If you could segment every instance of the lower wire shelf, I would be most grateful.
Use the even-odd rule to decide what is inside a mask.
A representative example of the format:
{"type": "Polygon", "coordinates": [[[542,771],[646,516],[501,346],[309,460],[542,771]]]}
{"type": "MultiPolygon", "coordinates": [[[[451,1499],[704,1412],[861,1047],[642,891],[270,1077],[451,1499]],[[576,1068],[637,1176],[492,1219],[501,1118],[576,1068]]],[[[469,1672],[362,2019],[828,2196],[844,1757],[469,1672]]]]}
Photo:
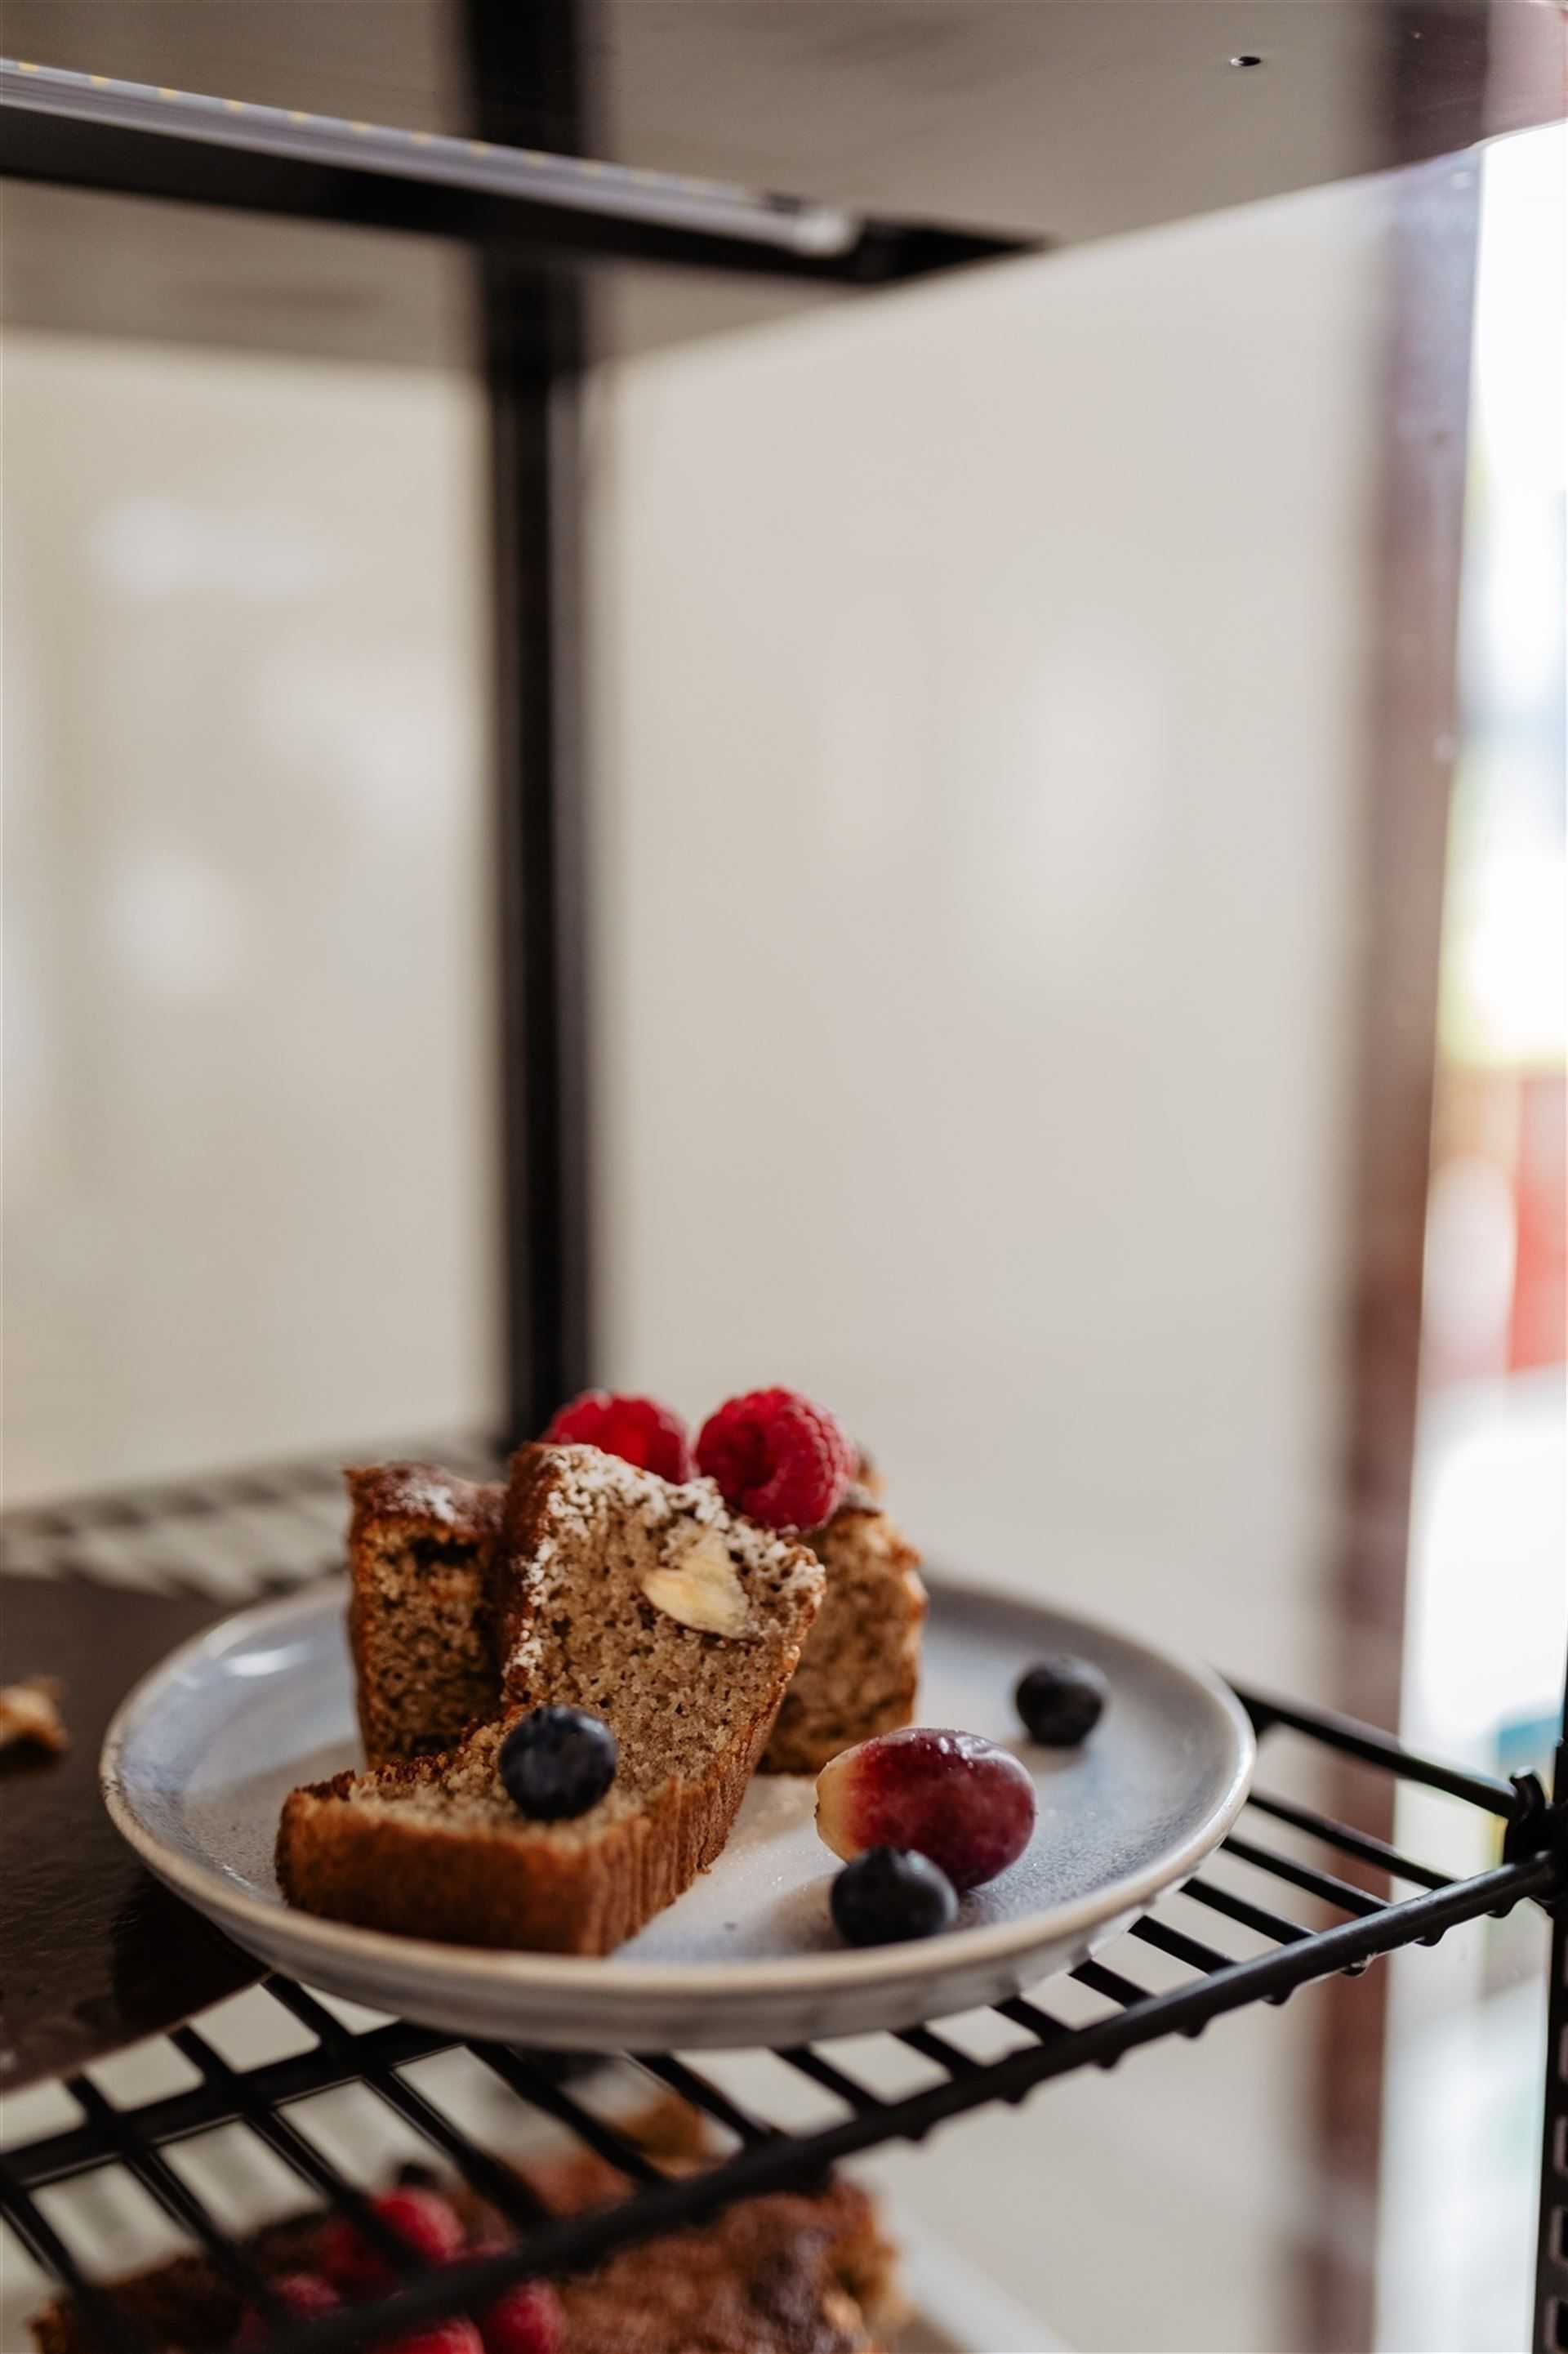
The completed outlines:
{"type": "MultiPolygon", "coordinates": [[[[112,2172],[132,2180],[258,2321],[245,2342],[302,2353],[387,2342],[485,2303],[519,2278],[578,2272],[624,2247],[705,2220],[738,2199],[813,2185],[832,2163],[895,2141],[919,2141],[940,2125],[994,2102],[1019,2103],[1043,2084],[1171,2035],[1196,2036],[1214,2019],[1256,2002],[1282,2003],[1298,1988],[1531,1899],[1558,1910],[1568,1891],[1568,1811],[1528,1775],[1506,1784],[1414,1755],[1373,1727],[1244,1690],[1266,1776],[1277,1740],[1287,1735],[1447,1797],[1496,1820],[1501,1860],[1467,1878],[1452,1879],[1364,1832],[1260,1786],[1235,1830],[1200,1873],[1071,1977],[1078,2019],[1061,2018],[1065,1984],[931,2028],[771,2055],[828,2115],[792,2126],[725,2085],[725,2055],[619,2055],[623,2073],[697,2112],[710,2137],[711,2163],[671,2168],[594,2105],[590,2084],[550,2055],[458,2039],[397,2021],[360,2024],[281,1976],[268,1976],[261,1997],[286,2015],[295,2049],[256,2064],[235,2064],[200,2024],[179,2027],[166,2039],[188,2082],[178,2091],[120,2105],[86,2073],[65,2081],[78,2121],[0,2152],[0,2214],[79,2320],[77,2342],[114,2354],[157,2354],[156,2339],[75,2247],[49,2203],[56,2187],[112,2172]],[[283,2309],[249,2243],[227,2227],[185,2157],[207,2137],[238,2133],[267,2151],[318,2208],[351,2218],[397,2271],[391,2291],[305,2321],[283,2309]],[[312,2103],[361,2086],[386,2116],[506,2223],[508,2244],[440,2268],[419,2268],[367,2203],[370,2191],[312,2130],[312,2103]],[[525,2119],[543,2120],[613,2170],[625,2193],[583,2212],[554,2213],[503,2155],[525,2119]],[[504,2107],[482,2142],[417,2074],[425,2062],[462,2052],[504,2107]],[[876,2048],[925,2081],[898,2084],[876,2048]]],[[[101,1500],[76,1512],[22,1516],[16,1529],[42,1574],[91,1574],[110,1540],[157,1554],[157,1529],[175,1516],[215,1531],[239,1511],[294,1514],[297,1546],[248,1583],[286,1584],[323,1565],[321,1467],[297,1474],[251,1474],[181,1497],[101,1500]]],[[[239,1599],[230,1549],[223,1585],[239,1599]]]]}

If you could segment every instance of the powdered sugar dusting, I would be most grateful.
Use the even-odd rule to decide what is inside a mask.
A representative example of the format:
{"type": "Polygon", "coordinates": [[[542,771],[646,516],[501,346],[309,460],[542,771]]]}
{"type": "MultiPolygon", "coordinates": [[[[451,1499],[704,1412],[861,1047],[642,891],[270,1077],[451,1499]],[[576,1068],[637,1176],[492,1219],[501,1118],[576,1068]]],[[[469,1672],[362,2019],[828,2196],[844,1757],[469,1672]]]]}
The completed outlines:
{"type": "Polygon", "coordinates": [[[449,1525],[455,1523],[458,1514],[456,1500],[450,1486],[433,1478],[411,1472],[400,1485],[398,1502],[403,1510],[426,1515],[449,1525]]]}
{"type": "MultiPolygon", "coordinates": [[[[743,1577],[754,1620],[791,1619],[813,1589],[821,1593],[821,1566],[801,1543],[732,1512],[714,1481],[703,1477],[674,1484],[593,1447],[561,1444],[549,1448],[554,1474],[546,1498],[543,1530],[526,1567],[535,1618],[546,1618],[585,1526],[609,1509],[639,1524],[671,1564],[690,1548],[695,1532],[708,1529],[718,1534],[743,1577]]],[[[529,1628],[517,1641],[508,1669],[526,1680],[538,1671],[545,1657],[543,1634],[529,1628]]]]}
{"type": "Polygon", "coordinates": [[[445,1529],[471,1528],[477,1517],[495,1510],[501,1490],[482,1487],[427,1462],[401,1462],[348,1470],[345,1475],[356,1501],[368,1495],[378,1515],[426,1521],[445,1529]]]}

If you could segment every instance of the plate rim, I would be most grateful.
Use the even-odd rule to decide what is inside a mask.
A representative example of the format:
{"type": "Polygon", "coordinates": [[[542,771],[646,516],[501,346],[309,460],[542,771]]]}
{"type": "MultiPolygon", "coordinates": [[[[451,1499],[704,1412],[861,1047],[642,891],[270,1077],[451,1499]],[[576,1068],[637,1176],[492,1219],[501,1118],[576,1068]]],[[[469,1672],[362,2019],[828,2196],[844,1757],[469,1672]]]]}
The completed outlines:
{"type": "Polygon", "coordinates": [[[127,1744],[163,1688],[205,1656],[216,1656],[258,1631],[316,1616],[343,1593],[341,1573],[231,1612],[172,1649],[131,1688],[111,1719],[100,1753],[99,1777],[104,1802],[116,1829],[155,1876],[255,1952],[238,1924],[250,1924],[269,1949],[281,1931],[296,1950],[295,1967],[308,1971],[311,1952],[328,1961],[356,1955],[379,1978],[439,1974],[455,1985],[612,2000],[825,1994],[948,1976],[969,1967],[997,1965],[1086,1936],[1105,1923],[1143,1910],[1190,1875],[1224,1839],[1246,1802],[1256,1752],[1252,1723],[1232,1688],[1207,1664],[1115,1624],[1015,1592],[926,1570],[926,1583],[944,1598],[1012,1610],[1048,1609],[1058,1621],[1106,1636],[1187,1677],[1228,1723],[1235,1744],[1229,1782],[1199,1826],[1155,1863],[1090,1891],[1052,1913],[955,1929],[902,1945],[816,1952],[774,1961],[628,1962],[621,1954],[588,1956],[458,1945],[335,1922],[224,1882],[216,1868],[193,1862],[143,1823],[131,1803],[121,1764],[127,1744]]]}

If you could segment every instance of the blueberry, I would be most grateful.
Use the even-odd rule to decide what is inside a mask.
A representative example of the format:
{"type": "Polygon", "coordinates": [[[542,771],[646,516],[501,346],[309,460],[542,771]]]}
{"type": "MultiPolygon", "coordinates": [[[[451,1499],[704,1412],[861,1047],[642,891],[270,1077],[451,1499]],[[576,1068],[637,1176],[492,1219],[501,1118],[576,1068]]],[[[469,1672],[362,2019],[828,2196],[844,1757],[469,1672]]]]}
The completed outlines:
{"type": "Polygon", "coordinates": [[[1022,1722],[1033,1741],[1051,1746],[1071,1746],[1082,1741],[1098,1722],[1109,1696],[1108,1683],[1099,1670],[1088,1662],[1065,1654],[1044,1659],[1028,1670],[1016,1687],[1015,1702],[1022,1722]]]}
{"type": "Polygon", "coordinates": [[[939,1867],[916,1851],[884,1845],[869,1849],[844,1866],[832,1884],[831,1907],[835,1925],[847,1945],[863,1946],[907,1941],[931,1935],[952,1925],[958,1903],[952,1884],[939,1867]]]}
{"type": "Polygon", "coordinates": [[[501,1744],[498,1762],[500,1778],[509,1797],[524,1815],[548,1821],[579,1817],[598,1803],[610,1787],[618,1767],[618,1744],[605,1720],[585,1710],[567,1706],[543,1706],[527,1712],[514,1724],[501,1744]]]}

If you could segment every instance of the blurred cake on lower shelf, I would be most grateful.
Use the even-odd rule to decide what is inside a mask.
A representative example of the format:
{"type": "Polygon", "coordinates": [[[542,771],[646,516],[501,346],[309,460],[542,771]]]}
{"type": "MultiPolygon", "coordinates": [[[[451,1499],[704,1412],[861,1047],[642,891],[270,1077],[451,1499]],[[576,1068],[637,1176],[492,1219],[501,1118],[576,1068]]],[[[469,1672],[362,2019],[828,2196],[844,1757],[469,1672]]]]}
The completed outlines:
{"type": "MultiPolygon", "coordinates": [[[[713,2219],[621,2250],[553,2285],[558,2304],[558,2354],[879,2354],[906,2312],[895,2279],[895,2255],[867,2192],[847,2180],[832,2177],[814,2190],[778,2192],[739,2200],[713,2219]]],[[[200,2354],[253,2343],[242,2298],[215,2263],[185,2255],[109,2285],[122,2316],[156,2354],[200,2354]]],[[[515,2169],[553,2213],[574,2214],[613,2202],[626,2193],[624,2179],[587,2150],[515,2169]]],[[[334,2220],[317,2211],[274,2223],[250,2237],[248,2251],[267,2277],[313,2273],[334,2220]]],[[[31,2322],[37,2354],[103,2354],[82,2309],[64,2299],[47,2307],[31,2322]]],[[[469,2245],[492,2244],[503,2232],[495,2213],[468,2191],[448,2188],[469,2245]]],[[[639,2142],[669,2152],[692,2147],[696,2136],[672,2132],[667,2104],[651,2116],[639,2142]]],[[[676,2153],[664,2160],[673,2173],[701,2162],[676,2153]]],[[[421,2168],[403,2171],[431,2181],[421,2168]]]]}

